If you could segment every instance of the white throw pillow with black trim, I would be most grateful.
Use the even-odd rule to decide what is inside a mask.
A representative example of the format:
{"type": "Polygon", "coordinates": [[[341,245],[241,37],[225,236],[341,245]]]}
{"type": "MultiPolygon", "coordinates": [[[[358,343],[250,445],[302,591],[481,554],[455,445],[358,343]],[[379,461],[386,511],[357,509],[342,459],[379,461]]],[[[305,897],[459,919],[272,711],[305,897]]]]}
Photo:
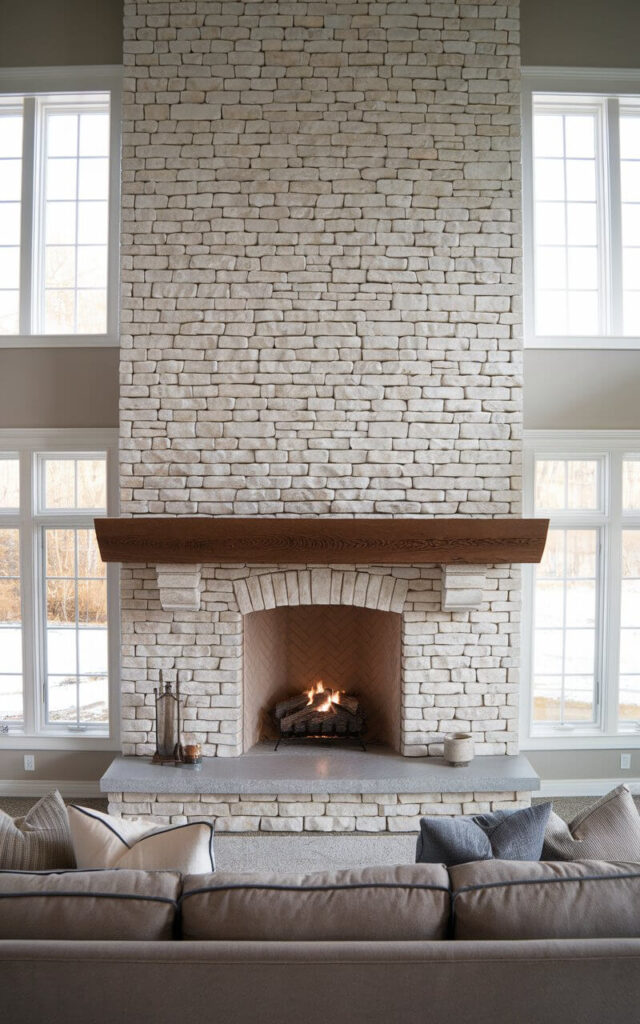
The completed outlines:
{"type": "Polygon", "coordinates": [[[213,824],[203,821],[163,827],[141,819],[128,820],[117,818],[92,809],[71,805],[68,809],[72,839],[78,869],[123,868],[146,870],[174,870],[184,873],[203,873],[215,870],[213,847],[213,824]]]}

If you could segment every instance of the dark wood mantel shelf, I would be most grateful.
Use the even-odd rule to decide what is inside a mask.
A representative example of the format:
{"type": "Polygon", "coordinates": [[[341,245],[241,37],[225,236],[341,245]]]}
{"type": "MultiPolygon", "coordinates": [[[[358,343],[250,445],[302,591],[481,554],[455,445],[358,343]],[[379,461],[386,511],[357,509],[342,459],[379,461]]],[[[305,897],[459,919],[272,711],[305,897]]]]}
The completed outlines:
{"type": "Polygon", "coordinates": [[[536,563],[542,559],[548,527],[547,519],[413,518],[367,518],[171,517],[150,516],[133,518],[103,518],[94,520],[101,555],[104,562],[181,564],[198,563],[277,564],[417,564],[422,563],[461,564],[536,563]]]}

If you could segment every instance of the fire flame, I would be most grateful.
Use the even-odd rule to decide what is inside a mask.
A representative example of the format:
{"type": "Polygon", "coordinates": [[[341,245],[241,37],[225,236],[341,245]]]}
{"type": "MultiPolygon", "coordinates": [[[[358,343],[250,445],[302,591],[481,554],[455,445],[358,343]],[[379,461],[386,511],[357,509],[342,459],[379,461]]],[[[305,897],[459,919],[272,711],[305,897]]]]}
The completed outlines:
{"type": "Polygon", "coordinates": [[[326,694],[326,699],[322,704],[318,705],[316,710],[322,712],[334,712],[333,704],[340,704],[341,698],[341,693],[337,690],[326,690],[323,681],[319,679],[306,693],[308,698],[307,702],[307,706],[313,704],[315,697],[321,694],[326,694]]]}

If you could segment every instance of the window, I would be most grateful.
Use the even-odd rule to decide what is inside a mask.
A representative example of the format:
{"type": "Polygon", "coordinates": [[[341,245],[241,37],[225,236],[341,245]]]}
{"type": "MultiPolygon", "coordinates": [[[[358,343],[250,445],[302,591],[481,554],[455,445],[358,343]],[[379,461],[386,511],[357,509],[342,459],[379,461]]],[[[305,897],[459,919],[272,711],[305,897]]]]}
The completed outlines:
{"type": "Polygon", "coordinates": [[[640,734],[640,433],[587,434],[532,432],[527,435],[525,486],[526,513],[550,518],[550,529],[542,562],[525,573],[522,718],[525,745],[537,746],[544,737],[576,741],[572,745],[590,745],[584,741],[618,737],[629,743],[629,734],[640,734]]]}
{"type": "Polygon", "coordinates": [[[622,72],[613,73],[613,81],[604,80],[602,72],[554,72],[525,72],[523,167],[525,239],[525,333],[528,344],[540,347],[636,347],[640,338],[640,76],[622,72]]]}
{"type": "Polygon", "coordinates": [[[100,560],[92,519],[113,510],[117,441],[110,431],[59,431],[25,435],[0,431],[0,722],[9,732],[2,736],[2,745],[28,735],[59,746],[61,737],[91,737],[91,742],[116,739],[118,655],[117,602],[117,574],[100,560]]]}
{"type": "Polygon", "coordinates": [[[4,344],[69,344],[69,339],[81,344],[114,343],[117,336],[119,125],[119,78],[110,68],[60,72],[5,72],[0,75],[0,341],[4,344]]]}

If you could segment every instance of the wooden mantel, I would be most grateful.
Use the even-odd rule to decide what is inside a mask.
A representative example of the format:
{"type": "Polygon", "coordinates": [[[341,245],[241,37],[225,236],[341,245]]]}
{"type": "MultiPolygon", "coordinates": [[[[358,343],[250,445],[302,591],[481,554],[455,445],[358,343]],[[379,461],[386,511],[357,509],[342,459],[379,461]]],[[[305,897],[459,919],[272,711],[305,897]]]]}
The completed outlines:
{"type": "Polygon", "coordinates": [[[221,563],[287,565],[302,564],[396,565],[425,563],[469,564],[537,563],[542,559],[548,527],[547,519],[413,518],[369,518],[169,517],[150,516],[131,518],[97,518],[95,524],[100,553],[104,562],[182,564],[221,563]]]}

